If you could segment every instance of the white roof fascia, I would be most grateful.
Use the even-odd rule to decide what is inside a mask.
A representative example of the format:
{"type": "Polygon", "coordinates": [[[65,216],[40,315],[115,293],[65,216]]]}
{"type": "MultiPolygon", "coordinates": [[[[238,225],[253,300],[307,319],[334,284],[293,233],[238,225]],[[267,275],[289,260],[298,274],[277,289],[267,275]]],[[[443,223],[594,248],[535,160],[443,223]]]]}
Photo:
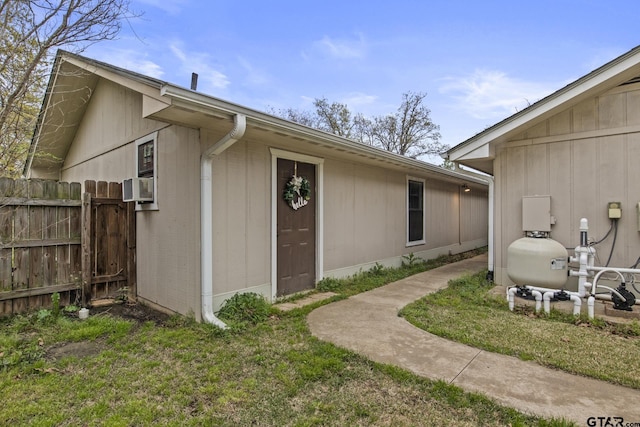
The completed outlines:
{"type": "MultiPolygon", "coordinates": [[[[640,46],[621,56],[602,67],[568,85],[522,111],[513,115],[489,129],[469,139],[448,152],[448,158],[452,161],[481,158],[476,155],[468,156],[483,146],[499,139],[509,133],[527,125],[534,119],[551,113],[583,95],[595,89],[618,76],[622,76],[616,84],[621,84],[633,76],[624,76],[625,72],[640,64],[640,46]]],[[[489,154],[489,150],[481,150],[476,153],[484,153],[489,154]]]]}
{"type": "Polygon", "coordinates": [[[228,114],[230,118],[238,114],[246,115],[248,123],[253,122],[262,127],[267,128],[313,140],[318,140],[373,158],[379,159],[406,166],[463,180],[472,181],[479,184],[488,185],[487,181],[479,178],[470,180],[469,176],[421,161],[387,151],[306,126],[251,109],[200,93],[189,90],[182,87],[169,84],[164,84],[161,89],[161,96],[171,98],[177,101],[183,101],[187,104],[192,104],[212,110],[212,113],[223,113],[228,114]]]}
{"type": "Polygon", "coordinates": [[[158,89],[162,86],[162,81],[136,73],[111,65],[63,51],[61,55],[62,60],[88,72],[139,92],[149,97],[156,98],[162,102],[162,98],[158,98],[158,89]]]}

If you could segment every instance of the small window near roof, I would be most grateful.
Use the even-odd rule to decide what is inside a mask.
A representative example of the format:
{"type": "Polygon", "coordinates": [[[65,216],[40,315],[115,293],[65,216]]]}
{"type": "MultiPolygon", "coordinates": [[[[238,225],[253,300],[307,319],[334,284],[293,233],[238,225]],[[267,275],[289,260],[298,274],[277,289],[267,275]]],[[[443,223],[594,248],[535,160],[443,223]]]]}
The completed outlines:
{"type": "Polygon", "coordinates": [[[137,146],[138,154],[138,177],[154,177],[154,146],[155,140],[153,139],[142,143],[137,146]]]}
{"type": "Polygon", "coordinates": [[[415,245],[425,243],[424,228],[424,180],[409,178],[407,181],[407,245],[415,245]]]}
{"type": "Polygon", "coordinates": [[[136,169],[135,173],[137,178],[152,178],[153,192],[153,201],[144,203],[136,203],[136,211],[158,210],[158,162],[157,153],[158,155],[157,144],[158,132],[154,132],[146,136],[135,141],[135,165],[136,169]]]}

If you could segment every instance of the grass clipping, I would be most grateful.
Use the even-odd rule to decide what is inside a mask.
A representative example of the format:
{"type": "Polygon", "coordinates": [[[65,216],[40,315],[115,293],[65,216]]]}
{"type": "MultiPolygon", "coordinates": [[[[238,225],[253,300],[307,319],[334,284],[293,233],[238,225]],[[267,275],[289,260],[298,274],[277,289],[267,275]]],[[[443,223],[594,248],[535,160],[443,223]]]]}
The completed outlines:
{"type": "Polygon", "coordinates": [[[634,388],[640,389],[640,325],[637,321],[630,324],[611,324],[599,319],[590,320],[553,310],[550,314],[534,313],[529,307],[519,307],[513,312],[509,311],[506,298],[490,294],[491,286],[484,280],[485,272],[472,276],[466,276],[450,282],[449,287],[404,307],[400,314],[417,327],[439,336],[489,351],[517,357],[571,373],[582,375],[634,388]]]}

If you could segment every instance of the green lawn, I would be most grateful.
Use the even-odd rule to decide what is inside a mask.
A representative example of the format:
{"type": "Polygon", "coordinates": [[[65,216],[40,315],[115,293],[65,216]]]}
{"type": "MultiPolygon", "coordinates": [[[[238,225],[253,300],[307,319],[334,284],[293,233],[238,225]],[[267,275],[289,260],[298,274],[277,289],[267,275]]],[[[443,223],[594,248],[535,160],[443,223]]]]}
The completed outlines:
{"type": "MultiPolygon", "coordinates": [[[[559,421],[541,420],[498,405],[481,395],[466,393],[457,387],[420,378],[395,367],[373,363],[358,355],[318,340],[310,335],[305,319],[310,307],[285,314],[256,310],[244,321],[236,319],[230,322],[235,328],[225,331],[182,317],[173,317],[162,323],[131,321],[107,314],[91,316],[87,321],[35,314],[0,320],[0,425],[67,426],[87,425],[128,426],[184,425],[269,426],[355,425],[404,426],[489,426],[570,425],[559,421]]],[[[377,269],[354,278],[370,283],[389,273],[389,269],[377,269]]],[[[343,282],[333,287],[349,288],[349,283],[343,282]]]]}
{"type": "Polygon", "coordinates": [[[525,360],[533,360],[540,364],[634,388],[640,388],[640,325],[637,321],[626,324],[615,324],[596,319],[591,320],[556,311],[548,315],[534,313],[530,307],[520,307],[514,312],[509,311],[505,297],[490,293],[491,286],[484,282],[485,272],[450,282],[449,287],[413,303],[403,309],[400,314],[416,326],[437,335],[489,351],[515,356],[525,360]]]}

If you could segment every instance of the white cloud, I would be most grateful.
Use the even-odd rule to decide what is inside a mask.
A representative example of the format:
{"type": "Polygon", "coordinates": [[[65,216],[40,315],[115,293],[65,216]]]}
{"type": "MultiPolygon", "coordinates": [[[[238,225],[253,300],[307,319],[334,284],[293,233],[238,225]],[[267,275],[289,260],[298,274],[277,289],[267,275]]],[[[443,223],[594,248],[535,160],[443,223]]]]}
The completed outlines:
{"type": "Polygon", "coordinates": [[[333,39],[327,36],[325,36],[320,40],[314,43],[315,46],[332,57],[339,59],[359,59],[364,57],[367,49],[366,44],[361,34],[357,39],[348,40],[344,39],[333,39]]]}
{"type": "Polygon", "coordinates": [[[228,87],[230,82],[227,76],[223,73],[217,70],[209,63],[213,62],[208,54],[200,52],[190,52],[183,50],[181,41],[173,41],[169,46],[171,51],[180,62],[178,68],[180,72],[190,77],[192,73],[198,73],[199,81],[205,84],[198,87],[199,92],[211,93],[228,87]]]}
{"type": "Polygon", "coordinates": [[[562,84],[552,87],[547,84],[512,78],[503,72],[494,70],[477,70],[472,74],[460,77],[449,77],[444,80],[444,84],[439,88],[440,93],[451,95],[455,102],[453,108],[463,111],[472,117],[478,119],[499,119],[507,117],[548,95],[555,90],[563,86],[562,84]]]}
{"type": "Polygon", "coordinates": [[[369,95],[362,93],[352,93],[344,97],[342,101],[345,104],[352,110],[357,110],[354,107],[368,106],[374,104],[378,99],[378,97],[374,95],[369,95]]]}
{"type": "Polygon", "coordinates": [[[98,55],[95,59],[132,71],[154,78],[161,79],[165,73],[161,65],[149,59],[147,54],[142,53],[138,50],[116,49],[110,49],[106,50],[98,51],[98,55]]]}

